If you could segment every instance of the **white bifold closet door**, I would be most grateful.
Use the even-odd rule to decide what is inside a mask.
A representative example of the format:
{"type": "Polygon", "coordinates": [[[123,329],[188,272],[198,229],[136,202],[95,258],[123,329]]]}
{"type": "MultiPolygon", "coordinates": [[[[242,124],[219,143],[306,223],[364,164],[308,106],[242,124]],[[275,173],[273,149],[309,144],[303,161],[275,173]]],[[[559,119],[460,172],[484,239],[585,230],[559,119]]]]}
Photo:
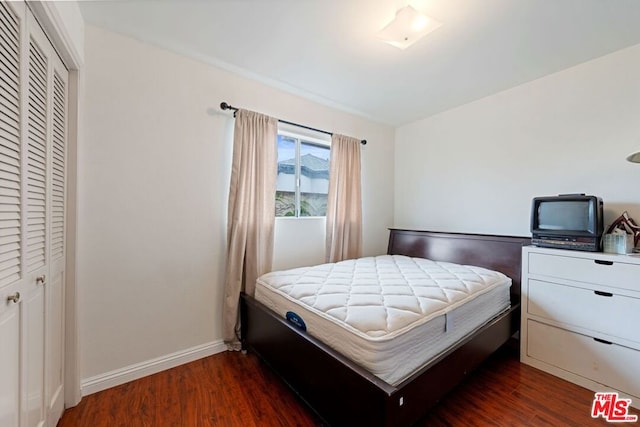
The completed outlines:
{"type": "Polygon", "coordinates": [[[46,36],[24,2],[1,2],[0,7],[0,363],[4,371],[0,385],[0,426],[7,427],[55,426],[64,409],[63,369],[64,365],[64,304],[66,157],[67,88],[68,73],[46,36]]]}

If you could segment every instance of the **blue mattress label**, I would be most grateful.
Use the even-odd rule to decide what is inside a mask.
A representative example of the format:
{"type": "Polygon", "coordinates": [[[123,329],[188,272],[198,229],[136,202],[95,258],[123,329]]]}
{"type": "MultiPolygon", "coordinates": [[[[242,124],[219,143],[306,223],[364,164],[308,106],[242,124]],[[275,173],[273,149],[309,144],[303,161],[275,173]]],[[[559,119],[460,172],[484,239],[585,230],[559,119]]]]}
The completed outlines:
{"type": "Polygon", "coordinates": [[[306,331],[306,325],[304,321],[299,315],[294,312],[290,311],[289,310],[286,314],[286,319],[291,323],[298,327],[300,329],[304,331],[306,331]]]}

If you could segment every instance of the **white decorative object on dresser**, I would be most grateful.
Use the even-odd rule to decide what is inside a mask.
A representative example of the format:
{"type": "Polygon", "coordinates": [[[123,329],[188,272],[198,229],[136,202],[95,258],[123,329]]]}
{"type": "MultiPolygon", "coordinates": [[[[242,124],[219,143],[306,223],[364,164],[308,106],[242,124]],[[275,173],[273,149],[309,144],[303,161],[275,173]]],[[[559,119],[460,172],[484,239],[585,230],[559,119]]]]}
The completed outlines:
{"type": "Polygon", "coordinates": [[[594,391],[616,391],[632,400],[631,406],[640,408],[640,257],[635,256],[541,248],[531,246],[523,248],[522,271],[521,362],[527,364],[594,391]]]}

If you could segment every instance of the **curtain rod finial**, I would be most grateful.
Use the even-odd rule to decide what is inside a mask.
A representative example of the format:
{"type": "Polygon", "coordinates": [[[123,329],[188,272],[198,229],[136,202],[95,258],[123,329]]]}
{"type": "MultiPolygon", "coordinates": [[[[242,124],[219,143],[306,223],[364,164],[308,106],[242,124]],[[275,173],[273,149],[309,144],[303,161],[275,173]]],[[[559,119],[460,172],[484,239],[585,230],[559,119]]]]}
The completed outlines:
{"type": "Polygon", "coordinates": [[[368,144],[367,143],[367,140],[361,140],[361,144],[364,145],[368,144]]]}
{"type": "Polygon", "coordinates": [[[233,110],[233,115],[235,119],[236,116],[237,111],[238,113],[238,108],[234,107],[229,104],[225,102],[221,102],[220,107],[223,111],[228,110],[233,110]]]}

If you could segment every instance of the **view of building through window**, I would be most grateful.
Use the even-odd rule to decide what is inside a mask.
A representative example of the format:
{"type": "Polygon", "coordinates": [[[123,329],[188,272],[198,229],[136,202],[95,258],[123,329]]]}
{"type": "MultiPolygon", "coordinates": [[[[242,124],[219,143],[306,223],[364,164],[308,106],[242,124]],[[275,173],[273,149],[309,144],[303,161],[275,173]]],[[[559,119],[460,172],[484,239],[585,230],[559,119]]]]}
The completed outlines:
{"type": "Polygon", "coordinates": [[[329,177],[329,169],[330,147],[317,142],[311,142],[302,137],[298,137],[292,134],[278,134],[278,151],[276,205],[276,217],[297,217],[326,216],[326,211],[329,177]]]}

